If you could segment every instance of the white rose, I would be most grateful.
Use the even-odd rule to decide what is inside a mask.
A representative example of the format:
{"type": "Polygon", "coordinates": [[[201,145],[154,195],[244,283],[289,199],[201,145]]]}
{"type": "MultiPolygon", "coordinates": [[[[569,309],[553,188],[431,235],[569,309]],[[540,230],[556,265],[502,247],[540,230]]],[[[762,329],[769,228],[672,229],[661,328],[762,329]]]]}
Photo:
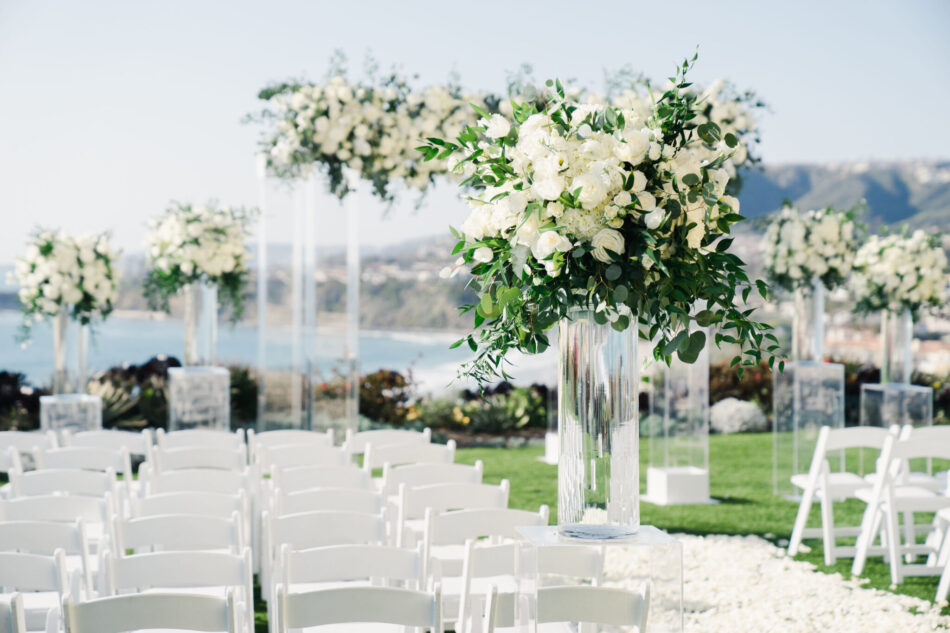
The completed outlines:
{"type": "Polygon", "coordinates": [[[532,185],[532,190],[539,198],[550,201],[557,200],[563,191],[565,182],[564,177],[553,175],[535,181],[532,185]]]}
{"type": "Polygon", "coordinates": [[[656,207],[649,213],[644,216],[644,221],[648,229],[653,230],[658,228],[666,217],[666,211],[661,207],[656,207]]]}
{"type": "Polygon", "coordinates": [[[493,114],[487,124],[486,134],[491,138],[501,138],[507,135],[510,130],[510,123],[502,116],[498,114],[493,114]]]}
{"type": "Polygon", "coordinates": [[[647,192],[644,191],[637,194],[638,206],[645,211],[651,211],[656,208],[656,200],[654,196],[647,192]]]}
{"type": "Polygon", "coordinates": [[[646,187],[646,176],[642,172],[638,171],[634,171],[633,174],[634,178],[633,185],[633,189],[634,193],[643,191],[646,187]]]}
{"type": "Polygon", "coordinates": [[[493,259],[493,253],[490,247],[483,246],[476,249],[473,254],[473,258],[475,261],[484,263],[489,262],[493,259]]]}
{"type": "Polygon", "coordinates": [[[545,231],[539,235],[539,237],[531,247],[532,254],[536,260],[540,261],[547,258],[557,251],[564,252],[568,251],[572,246],[570,240],[555,231],[545,231]]]}
{"type": "Polygon", "coordinates": [[[571,185],[571,191],[581,187],[578,199],[585,210],[594,208],[604,200],[607,192],[607,188],[603,180],[597,173],[587,172],[579,175],[574,178],[571,185]]]}
{"type": "Polygon", "coordinates": [[[624,251],[625,245],[624,239],[621,233],[615,230],[606,228],[601,230],[591,239],[591,244],[594,248],[593,253],[594,258],[601,262],[608,263],[613,261],[611,257],[606,251],[609,250],[621,255],[624,251]]]}

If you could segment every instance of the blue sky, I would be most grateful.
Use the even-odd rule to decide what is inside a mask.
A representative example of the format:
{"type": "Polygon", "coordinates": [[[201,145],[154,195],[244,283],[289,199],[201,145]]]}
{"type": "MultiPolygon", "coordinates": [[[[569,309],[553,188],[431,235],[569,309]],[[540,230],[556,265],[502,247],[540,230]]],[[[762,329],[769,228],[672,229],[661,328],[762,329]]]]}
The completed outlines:
{"type": "MultiPolygon", "coordinates": [[[[64,226],[72,230],[111,230],[126,251],[139,250],[148,217],[161,211],[168,200],[202,200],[214,197],[231,204],[256,204],[253,156],[258,130],[239,121],[256,107],[255,91],[270,81],[293,77],[321,78],[333,49],[344,49],[357,69],[367,49],[385,66],[397,63],[427,82],[441,81],[454,69],[468,87],[502,90],[506,72],[531,62],[540,78],[558,75],[598,86],[604,71],[628,64],[658,78],[698,44],[701,56],[693,77],[702,84],[722,75],[759,92],[773,111],[762,119],[762,155],[768,163],[948,157],[950,130],[942,113],[950,99],[947,64],[950,58],[950,4],[941,0],[896,2],[536,2],[402,2],[202,1],[0,0],[0,263],[10,261],[33,226],[64,226]]],[[[465,215],[450,189],[443,186],[413,215],[410,196],[382,221],[379,206],[364,198],[362,239],[368,244],[380,244],[438,232],[465,215]]],[[[321,197],[325,220],[318,242],[339,244],[343,225],[335,201],[321,197]]],[[[288,223],[275,208],[275,237],[289,237],[288,223]]]]}

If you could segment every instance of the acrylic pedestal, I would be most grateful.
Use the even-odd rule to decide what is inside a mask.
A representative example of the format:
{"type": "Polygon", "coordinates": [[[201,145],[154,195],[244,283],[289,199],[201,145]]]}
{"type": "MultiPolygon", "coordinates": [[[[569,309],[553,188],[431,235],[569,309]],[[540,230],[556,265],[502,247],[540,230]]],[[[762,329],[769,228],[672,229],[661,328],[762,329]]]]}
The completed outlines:
{"type": "MultiPolygon", "coordinates": [[[[800,499],[800,491],[790,483],[791,475],[807,472],[810,466],[820,427],[844,428],[844,366],[840,364],[811,361],[786,362],[783,372],[776,367],[773,372],[773,493],[793,500],[800,499]]],[[[843,453],[840,458],[832,461],[831,467],[833,471],[844,470],[843,453]]]]}
{"type": "Polygon", "coordinates": [[[230,375],[228,370],[222,367],[210,366],[189,366],[168,369],[168,389],[169,431],[200,428],[226,431],[230,431],[230,375]]]}
{"type": "Polygon", "coordinates": [[[860,410],[860,425],[867,426],[887,427],[893,424],[903,425],[908,424],[914,427],[931,426],[933,422],[933,391],[930,387],[901,383],[867,383],[861,385],[860,410]]]}
{"type": "Polygon", "coordinates": [[[638,591],[645,581],[652,583],[647,630],[651,633],[683,633],[683,558],[682,543],[654,526],[642,525],[636,534],[624,538],[595,540],[566,537],[559,535],[557,526],[533,526],[516,528],[523,540],[518,542],[516,549],[516,576],[518,592],[515,598],[515,628],[521,633],[537,633],[537,588],[552,584],[564,584],[563,578],[559,576],[548,582],[538,568],[538,548],[583,547],[602,548],[604,553],[602,586],[638,591]]]}
{"type": "Polygon", "coordinates": [[[677,467],[647,467],[647,485],[646,494],[642,496],[642,500],[656,505],[689,505],[714,504],[719,502],[710,498],[709,473],[708,469],[692,466],[681,466],[677,467]]]}
{"type": "Polygon", "coordinates": [[[40,397],[40,430],[45,431],[57,431],[68,430],[75,433],[85,431],[102,429],[102,397],[86,394],[60,394],[40,397]]]}

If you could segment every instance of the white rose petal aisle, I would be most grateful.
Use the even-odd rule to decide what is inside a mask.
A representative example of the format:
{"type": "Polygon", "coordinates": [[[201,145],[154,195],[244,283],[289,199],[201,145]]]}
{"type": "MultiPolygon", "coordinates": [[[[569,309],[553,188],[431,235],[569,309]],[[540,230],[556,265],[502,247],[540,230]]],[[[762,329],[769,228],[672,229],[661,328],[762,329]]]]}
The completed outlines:
{"type": "MultiPolygon", "coordinates": [[[[483,382],[505,373],[505,353],[513,348],[534,354],[548,347],[548,331],[561,322],[560,400],[559,525],[563,533],[596,538],[631,535],[639,528],[638,438],[636,332],[659,341],[654,354],[664,361],[676,354],[684,362],[694,362],[707,342],[703,331],[688,332],[690,323],[719,326],[715,342],[739,346],[735,364],[755,364],[777,348],[777,339],[741,305],[755,287],[746,274],[742,260],[728,252],[730,227],[741,219],[737,200],[725,193],[730,176],[721,167],[739,140],[709,121],[696,126],[697,98],[683,91],[690,62],[683,62],[672,88],[659,97],[655,113],[645,120],[633,110],[572,102],[559,82],[553,83],[543,102],[515,103],[511,119],[482,111],[483,121],[467,128],[453,141],[433,137],[420,149],[428,159],[456,158],[473,212],[460,229],[455,250],[471,268],[480,301],[461,309],[474,313],[475,330],[457,344],[467,343],[477,355],[461,371],[483,382]],[[689,147],[722,148],[715,159],[700,162],[689,147]],[[691,315],[692,307],[703,300],[708,307],[691,315]]],[[[767,295],[765,282],[757,282],[759,293],[767,295]]]]}
{"type": "Polygon", "coordinates": [[[881,384],[862,384],[861,401],[861,423],[876,425],[897,423],[930,426],[933,420],[933,388],[910,384],[913,368],[912,345],[914,320],[923,312],[944,306],[942,294],[946,288],[947,258],[937,239],[918,229],[912,234],[874,235],[860,248],[855,258],[855,271],[852,288],[856,301],[856,312],[863,314],[881,311],[881,384]]]}
{"type": "Polygon", "coordinates": [[[854,256],[859,244],[861,227],[856,220],[858,207],[843,211],[830,208],[806,211],[785,207],[774,216],[765,234],[765,271],[772,285],[794,294],[790,362],[784,363],[784,371],[773,373],[774,442],[773,447],[773,490],[775,494],[795,498],[799,491],[790,482],[791,475],[807,471],[820,427],[840,428],[844,426],[844,396],[845,368],[843,364],[824,362],[824,298],[826,289],[831,290],[846,283],[852,271],[854,256]]]}

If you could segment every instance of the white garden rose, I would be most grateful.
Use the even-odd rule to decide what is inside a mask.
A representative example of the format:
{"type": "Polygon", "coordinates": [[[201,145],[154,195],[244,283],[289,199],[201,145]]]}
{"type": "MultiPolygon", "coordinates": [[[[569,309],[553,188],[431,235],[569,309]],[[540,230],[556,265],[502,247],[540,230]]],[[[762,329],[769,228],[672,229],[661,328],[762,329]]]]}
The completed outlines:
{"type": "Polygon", "coordinates": [[[510,124],[505,117],[499,114],[493,114],[487,123],[487,129],[486,133],[489,138],[498,138],[506,136],[510,130],[510,124]]]}
{"type": "Polygon", "coordinates": [[[655,207],[654,209],[644,216],[644,222],[648,229],[653,230],[657,229],[662,223],[666,216],[666,213],[664,209],[660,207],[655,207]]]}
{"type": "Polygon", "coordinates": [[[607,253],[608,250],[618,254],[623,254],[625,244],[623,236],[619,231],[611,229],[602,229],[592,238],[591,243],[593,250],[593,255],[597,260],[605,263],[613,261],[612,257],[607,253]]]}
{"type": "Polygon", "coordinates": [[[492,249],[486,246],[484,246],[476,249],[473,253],[473,258],[476,262],[480,262],[485,263],[492,261],[493,257],[492,249]]]}

